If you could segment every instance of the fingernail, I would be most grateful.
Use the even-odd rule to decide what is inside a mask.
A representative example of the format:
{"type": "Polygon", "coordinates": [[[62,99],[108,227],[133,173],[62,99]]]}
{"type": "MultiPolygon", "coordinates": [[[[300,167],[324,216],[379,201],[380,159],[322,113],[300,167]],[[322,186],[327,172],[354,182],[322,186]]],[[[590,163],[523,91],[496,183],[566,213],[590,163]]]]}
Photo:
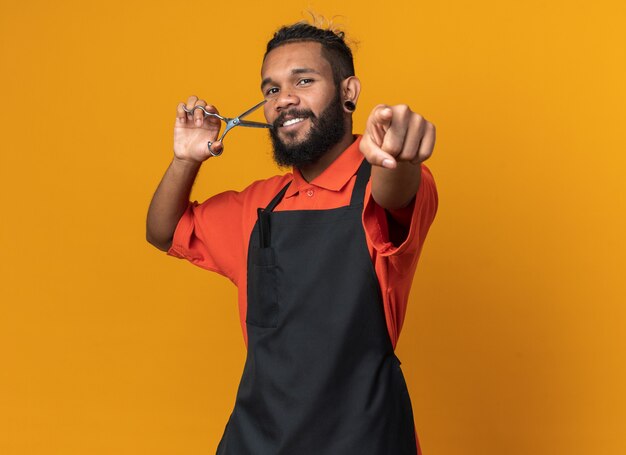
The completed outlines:
{"type": "Polygon", "coordinates": [[[198,119],[196,119],[196,124],[197,126],[201,126],[202,124],[202,120],[198,119]]]}
{"type": "Polygon", "coordinates": [[[386,168],[390,168],[390,169],[395,167],[394,164],[395,164],[393,160],[389,159],[384,159],[382,163],[382,166],[386,168]]]}

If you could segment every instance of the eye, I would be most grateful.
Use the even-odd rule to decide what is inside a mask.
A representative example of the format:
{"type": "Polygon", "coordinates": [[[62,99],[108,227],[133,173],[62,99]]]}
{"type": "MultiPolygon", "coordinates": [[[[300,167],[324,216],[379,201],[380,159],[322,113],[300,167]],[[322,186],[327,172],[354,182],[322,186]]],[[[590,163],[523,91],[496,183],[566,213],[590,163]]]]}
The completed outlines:
{"type": "Polygon", "coordinates": [[[265,92],[266,97],[274,95],[278,93],[278,88],[276,87],[272,87],[268,89],[265,92]]]}
{"type": "Polygon", "coordinates": [[[314,79],[308,78],[304,78],[300,80],[299,80],[297,84],[298,85],[302,86],[303,85],[308,85],[313,82],[314,82],[314,79]]]}

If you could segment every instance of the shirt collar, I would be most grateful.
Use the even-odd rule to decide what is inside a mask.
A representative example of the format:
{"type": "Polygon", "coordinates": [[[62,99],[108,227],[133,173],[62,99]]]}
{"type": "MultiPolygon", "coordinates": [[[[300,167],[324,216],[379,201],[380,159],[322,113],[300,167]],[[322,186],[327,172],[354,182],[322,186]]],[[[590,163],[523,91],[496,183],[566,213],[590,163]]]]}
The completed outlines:
{"type": "Polygon", "coordinates": [[[355,135],[355,141],[346,149],[318,176],[312,182],[307,182],[297,168],[293,167],[293,179],[292,183],[285,194],[285,198],[292,197],[305,187],[315,186],[334,191],[339,191],[347,184],[350,179],[357,171],[364,157],[359,149],[359,144],[361,140],[361,135],[355,135]]]}

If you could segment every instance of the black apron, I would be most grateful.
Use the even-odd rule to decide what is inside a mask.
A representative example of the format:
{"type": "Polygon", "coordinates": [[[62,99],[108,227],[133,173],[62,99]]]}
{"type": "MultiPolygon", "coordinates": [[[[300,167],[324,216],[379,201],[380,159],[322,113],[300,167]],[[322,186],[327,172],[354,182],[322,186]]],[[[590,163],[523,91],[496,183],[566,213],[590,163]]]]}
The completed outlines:
{"type": "Polygon", "coordinates": [[[370,172],[370,165],[364,160],[359,170],[349,206],[325,210],[272,211],[286,193],[289,183],[265,209],[261,209],[250,239],[248,263],[247,357],[234,408],[217,451],[219,455],[416,455],[417,449],[411,404],[399,359],[395,356],[386,326],[380,288],[367,247],[362,221],[363,199],[370,172]]]}

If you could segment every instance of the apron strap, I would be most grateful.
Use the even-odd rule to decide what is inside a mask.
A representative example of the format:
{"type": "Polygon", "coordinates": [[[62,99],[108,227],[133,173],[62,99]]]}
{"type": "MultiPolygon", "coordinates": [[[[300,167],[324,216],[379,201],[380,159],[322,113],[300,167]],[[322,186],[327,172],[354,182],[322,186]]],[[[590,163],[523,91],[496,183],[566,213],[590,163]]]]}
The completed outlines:
{"type": "Polygon", "coordinates": [[[369,180],[371,171],[371,166],[369,162],[364,158],[357,172],[357,176],[354,188],[351,197],[350,206],[354,206],[363,203],[365,193],[365,189],[369,180]]]}
{"type": "MultiPolygon", "coordinates": [[[[370,177],[371,169],[371,165],[364,158],[357,172],[357,177],[351,197],[350,205],[352,206],[363,201],[366,187],[370,177]]],[[[272,212],[284,196],[292,181],[290,181],[283,188],[272,200],[264,210],[267,212],[272,212]]]]}
{"type": "MultiPolygon", "coordinates": [[[[270,214],[283,198],[292,181],[289,181],[282,189],[271,201],[265,209],[259,208],[257,210],[259,229],[260,248],[264,248],[269,247],[270,243],[270,214]]],[[[350,206],[355,206],[363,202],[366,187],[370,177],[371,169],[371,165],[364,158],[357,172],[356,182],[351,195],[350,206]]]]}
{"type": "Polygon", "coordinates": [[[260,248],[266,248],[270,246],[270,214],[283,197],[291,183],[290,180],[272,200],[265,209],[261,208],[257,208],[260,248]]]}
{"type": "Polygon", "coordinates": [[[264,210],[268,212],[272,212],[277,205],[281,201],[285,194],[292,181],[289,181],[283,188],[272,200],[264,210]]]}

